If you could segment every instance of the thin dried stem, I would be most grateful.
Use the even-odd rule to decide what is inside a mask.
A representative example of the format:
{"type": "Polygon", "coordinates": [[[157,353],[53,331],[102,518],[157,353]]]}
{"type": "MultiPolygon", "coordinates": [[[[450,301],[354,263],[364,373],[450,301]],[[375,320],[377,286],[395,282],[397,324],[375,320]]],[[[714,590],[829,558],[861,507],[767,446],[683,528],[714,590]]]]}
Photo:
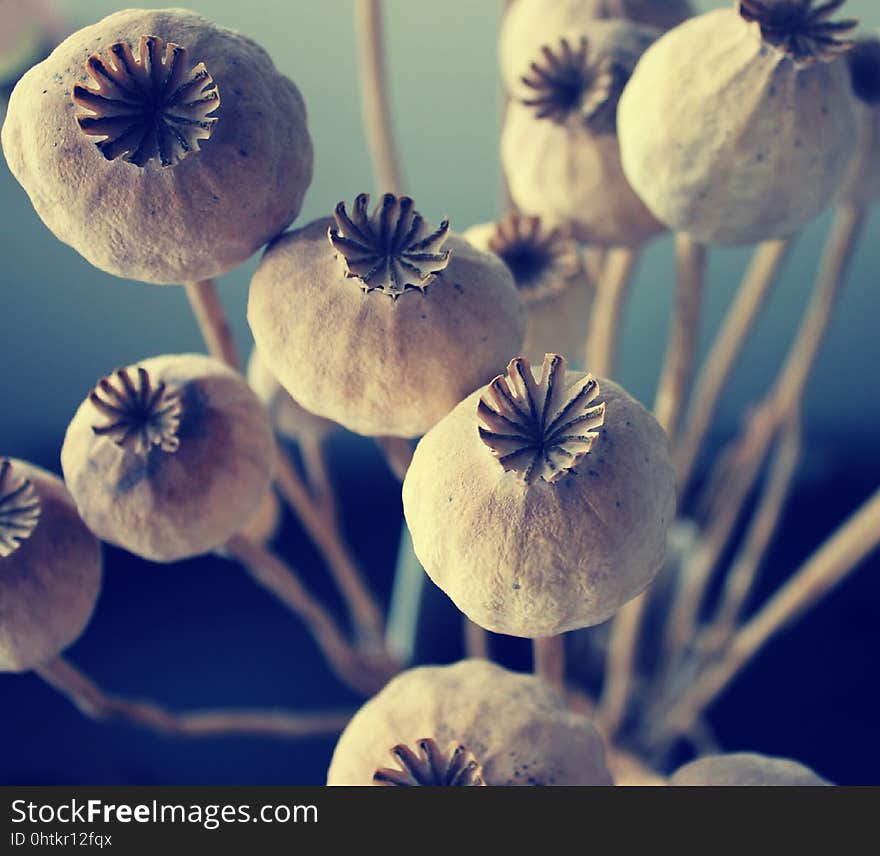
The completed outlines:
{"type": "Polygon", "coordinates": [[[241,710],[227,709],[180,712],[171,712],[151,701],[125,699],[107,694],[89,678],[64,658],[59,658],[34,670],[47,683],[71,701],[85,716],[99,721],[116,720],[170,736],[189,737],[245,736],[270,737],[285,739],[337,735],[352,717],[352,711],[334,711],[303,713],[281,710],[241,710]]]}
{"type": "Polygon", "coordinates": [[[390,664],[371,664],[350,645],[343,632],[333,617],[304,586],[294,569],[266,548],[240,533],[234,537],[225,545],[229,555],[241,563],[254,580],[270,592],[304,622],[336,675],[351,688],[368,695],[376,691],[388,677],[391,670],[390,664]]]}
{"type": "Polygon", "coordinates": [[[662,738],[686,732],[703,712],[767,643],[780,632],[793,624],[850,575],[880,544],[880,488],[859,509],[824,542],[781,589],[739,630],[721,660],[704,671],[667,713],[659,732],[662,738]]]}
{"type": "Polygon", "coordinates": [[[402,484],[412,459],[414,452],[412,441],[404,438],[384,436],[376,438],[376,442],[383,454],[389,469],[402,484]]]}
{"type": "Polygon", "coordinates": [[[675,446],[673,456],[676,469],[680,495],[686,496],[694,466],[717,408],[723,390],[762,309],[766,303],[793,243],[791,239],[766,242],[755,250],[752,260],[696,383],[693,400],[681,440],[675,446]]]}
{"type": "Polygon", "coordinates": [[[626,304],[639,256],[638,250],[626,247],[611,248],[606,255],[591,314],[586,350],[585,367],[597,377],[612,378],[615,373],[619,338],[626,304]]]}
{"type": "Polygon", "coordinates": [[[311,493],[318,505],[322,506],[335,515],[339,506],[333,481],[330,475],[324,443],[320,437],[309,436],[299,439],[298,445],[306,478],[311,493]]]}
{"type": "Polygon", "coordinates": [[[285,500],[295,512],[309,536],[320,552],[345,601],[353,623],[362,642],[366,647],[381,648],[384,631],[384,616],[366,581],[366,577],[347,546],[336,514],[330,503],[316,504],[307,487],[287,457],[279,452],[276,461],[276,486],[285,500]]]}
{"type": "Polygon", "coordinates": [[[655,416],[670,438],[674,437],[686,402],[698,338],[704,298],[707,257],[707,249],[687,234],[680,233],[676,237],[678,265],[678,283],[675,303],[665,359],[658,386],[654,408],[655,416]]]}
{"type": "Polygon", "coordinates": [[[463,615],[462,617],[464,638],[465,655],[470,658],[491,659],[489,635],[487,631],[463,615]]]}
{"type": "Polygon", "coordinates": [[[355,0],[355,11],[358,40],[359,74],[363,119],[374,172],[374,178],[380,192],[389,192],[399,195],[403,193],[404,182],[392,130],[391,112],[385,63],[383,18],[380,0],[355,0]]]}
{"type": "Polygon", "coordinates": [[[552,637],[533,639],[533,672],[551,685],[562,691],[565,687],[565,637],[563,633],[552,637]]]}
{"type": "Polygon", "coordinates": [[[202,280],[202,281],[187,283],[185,289],[190,305],[210,354],[217,359],[236,369],[240,368],[240,359],[232,331],[213,280],[202,280]]]}

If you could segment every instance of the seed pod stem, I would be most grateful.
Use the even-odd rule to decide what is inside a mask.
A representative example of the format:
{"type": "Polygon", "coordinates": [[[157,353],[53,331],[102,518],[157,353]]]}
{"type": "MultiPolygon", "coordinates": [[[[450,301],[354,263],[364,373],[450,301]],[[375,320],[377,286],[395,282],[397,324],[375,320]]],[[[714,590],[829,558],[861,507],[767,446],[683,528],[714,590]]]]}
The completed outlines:
{"type": "Polygon", "coordinates": [[[778,592],[738,631],[722,659],[704,671],[667,713],[659,729],[660,737],[669,737],[686,730],[767,643],[781,631],[790,626],[824,598],[826,594],[849,576],[880,544],[880,488],[858,510],[825,541],[778,592]]]}
{"type": "Polygon", "coordinates": [[[404,182],[397,149],[393,135],[390,101],[388,92],[384,50],[384,33],[381,0],[355,0],[356,27],[357,31],[362,111],[367,139],[373,165],[374,177],[379,193],[388,192],[399,195],[403,192],[404,182]]]}
{"type": "Polygon", "coordinates": [[[85,716],[97,720],[117,720],[163,734],[198,738],[236,735],[277,737],[284,739],[331,735],[335,735],[342,731],[352,715],[349,711],[330,711],[306,714],[281,710],[240,710],[228,709],[180,712],[171,712],[150,701],[127,699],[109,695],[65,658],[59,658],[34,670],[44,681],[70,700],[85,716]]]}
{"type": "Polygon", "coordinates": [[[686,496],[695,463],[716,410],[719,399],[759,314],[765,304],[793,244],[792,238],[762,243],[754,252],[752,260],[698,379],[683,435],[673,454],[676,467],[680,496],[686,496]]]}
{"type": "Polygon", "coordinates": [[[411,441],[403,438],[385,436],[376,438],[376,443],[384,455],[387,465],[398,481],[402,482],[412,460],[414,449],[411,441]]]}
{"type": "Polygon", "coordinates": [[[202,280],[202,281],[187,283],[185,289],[191,307],[208,350],[211,355],[233,368],[240,368],[239,354],[234,339],[233,333],[213,280],[202,280]]]}
{"type": "Polygon", "coordinates": [[[586,348],[585,365],[595,376],[614,378],[619,337],[626,303],[639,258],[639,250],[627,247],[619,247],[608,250],[603,264],[590,321],[589,333],[586,348]]]}
{"type": "Polygon", "coordinates": [[[468,658],[479,658],[491,660],[490,638],[487,631],[462,614],[464,642],[465,653],[468,658]]]}
{"type": "Polygon", "coordinates": [[[548,683],[561,691],[565,690],[565,634],[544,638],[537,638],[533,640],[533,671],[548,683]]]}
{"type": "Polygon", "coordinates": [[[676,300],[664,363],[655,399],[654,414],[670,438],[674,436],[685,404],[696,350],[703,304],[707,258],[707,248],[686,234],[677,234],[678,281],[676,300]]]}

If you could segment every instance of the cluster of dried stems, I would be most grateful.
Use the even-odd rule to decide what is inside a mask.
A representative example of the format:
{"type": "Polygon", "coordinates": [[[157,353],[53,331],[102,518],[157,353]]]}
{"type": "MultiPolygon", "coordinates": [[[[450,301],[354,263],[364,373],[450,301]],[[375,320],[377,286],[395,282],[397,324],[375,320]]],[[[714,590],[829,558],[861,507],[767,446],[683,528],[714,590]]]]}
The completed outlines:
{"type": "MultiPolygon", "coordinates": [[[[572,707],[592,713],[610,748],[612,768],[641,771],[683,737],[698,747],[712,741],[704,717],[714,701],[773,637],[804,615],[880,544],[880,491],[876,492],[809,557],[768,601],[748,615],[751,595],[782,518],[801,452],[804,396],[856,247],[865,212],[856,206],[839,207],[812,295],[792,346],[767,395],[749,413],[740,432],[717,457],[697,505],[701,512],[696,540],[670,573],[672,594],[659,638],[649,641],[659,649],[658,664],[649,675],[639,669],[653,587],[624,607],[612,622],[601,697],[592,699],[583,688],[567,685],[564,636],[534,641],[534,671],[565,691],[572,707]],[[718,598],[707,604],[708,589],[726,569],[718,598]],[[745,524],[745,534],[726,565],[734,534],[745,524]]],[[[231,539],[225,548],[252,576],[306,623],[335,673],[355,690],[369,696],[402,666],[384,648],[385,617],[344,537],[321,442],[305,442],[301,449],[302,468],[279,451],[276,487],[323,556],[347,604],[355,642],[288,565],[244,533],[231,539]]],[[[708,248],[685,234],[677,235],[678,281],[667,349],[654,404],[654,414],[671,439],[680,496],[688,496],[706,436],[725,386],[791,249],[792,239],[760,243],[699,376],[692,383],[707,271],[708,248]]],[[[37,671],[50,684],[65,694],[89,717],[119,719],[174,735],[258,734],[291,737],[338,733],[350,716],[349,712],[221,711],[173,713],[149,702],[124,700],[107,694],[62,657],[37,671]]],[[[392,133],[379,0],[355,0],[364,120],[378,190],[403,194],[404,180],[392,133]]],[[[589,268],[598,274],[597,298],[587,332],[588,366],[597,376],[612,376],[628,288],[638,265],[638,249],[617,248],[589,254],[589,268]]],[[[189,283],[185,288],[210,354],[240,369],[236,345],[212,280],[189,283]]],[[[393,438],[378,440],[393,472],[402,478],[413,452],[410,442],[393,438]]],[[[488,633],[465,620],[465,646],[470,656],[486,658],[492,653],[488,633]]]]}

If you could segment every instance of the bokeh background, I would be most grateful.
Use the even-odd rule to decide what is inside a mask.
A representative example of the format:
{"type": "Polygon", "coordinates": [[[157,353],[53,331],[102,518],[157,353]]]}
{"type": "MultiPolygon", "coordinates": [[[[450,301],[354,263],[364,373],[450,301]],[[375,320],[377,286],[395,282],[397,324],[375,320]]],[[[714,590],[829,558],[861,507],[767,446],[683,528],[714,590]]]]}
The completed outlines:
{"type": "MultiPolygon", "coordinates": [[[[70,657],[114,692],[154,697],[174,707],[283,705],[306,709],[356,702],[327,676],[308,636],[231,564],[214,558],[159,568],[108,548],[106,585],[92,625],[70,657]]],[[[97,378],[115,368],[157,353],[203,349],[182,289],[121,281],[94,269],[46,230],[4,163],[0,160],[0,453],[32,460],[55,471],[66,423],[97,378]]],[[[716,705],[711,718],[725,747],[797,757],[839,783],[878,783],[880,772],[876,655],[880,648],[880,563],[875,559],[794,630],[775,642],[716,705]]],[[[393,104],[409,191],[432,220],[448,214],[457,230],[498,214],[498,91],[495,44],[500,3],[445,0],[443,4],[386,0],[393,104]]],[[[278,743],[266,740],[171,741],[117,726],[89,723],[37,679],[26,676],[0,676],[0,783],[322,783],[333,740],[278,743]]],[[[880,217],[872,217],[807,397],[805,452],[793,500],[769,564],[765,587],[776,585],[880,480],[880,371],[878,276],[880,269],[880,217]]],[[[372,186],[359,109],[353,18],[348,0],[190,0],[189,7],[259,40],[306,96],[317,167],[300,222],[326,215],[334,204],[372,186]]],[[[736,429],[749,404],[765,393],[792,337],[814,278],[829,220],[824,215],[806,229],[734,375],[712,431],[710,452],[736,429]]],[[[400,492],[370,441],[342,434],[332,440],[333,472],[345,497],[344,514],[352,542],[385,597],[389,593],[399,534],[400,492]]],[[[650,403],[662,358],[674,277],[671,240],[659,240],[645,255],[625,323],[619,377],[634,395],[650,403]]],[[[701,333],[705,353],[748,259],[748,250],[713,251],[707,309],[701,333]]],[[[256,258],[218,282],[243,353],[251,349],[244,308],[256,258]]],[[[309,571],[316,591],[332,598],[309,545],[291,522],[278,546],[309,571]]],[[[125,6],[110,0],[57,2],[72,30],[125,6]]],[[[456,625],[433,637],[429,658],[457,657],[456,625]]],[[[868,27],[880,26],[877,0],[850,0],[846,7],[868,27]]],[[[727,5],[719,0],[700,0],[702,10],[727,5]]],[[[16,1],[0,0],[0,14],[16,1]]]]}

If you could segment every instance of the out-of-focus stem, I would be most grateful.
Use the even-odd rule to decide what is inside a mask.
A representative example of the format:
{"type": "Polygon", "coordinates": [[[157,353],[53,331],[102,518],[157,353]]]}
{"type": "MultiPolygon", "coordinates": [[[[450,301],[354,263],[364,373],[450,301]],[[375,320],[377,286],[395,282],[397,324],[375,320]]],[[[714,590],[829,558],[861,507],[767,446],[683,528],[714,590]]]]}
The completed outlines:
{"type": "Polygon", "coordinates": [[[491,659],[489,636],[488,632],[465,616],[462,616],[464,637],[464,644],[466,656],[472,658],[491,659]]]}
{"type": "Polygon", "coordinates": [[[185,289],[190,305],[210,354],[217,359],[236,369],[240,368],[240,359],[229,322],[219,297],[214,281],[209,279],[185,284],[185,289]]]}
{"type": "Polygon", "coordinates": [[[359,74],[363,120],[374,172],[374,178],[380,192],[390,192],[398,195],[403,192],[404,182],[392,130],[392,123],[385,62],[383,17],[380,0],[355,0],[355,9],[358,40],[359,74]]]}
{"type": "Polygon", "coordinates": [[[559,635],[545,638],[538,638],[533,640],[533,672],[561,691],[565,690],[565,637],[563,633],[559,635]]]}
{"type": "Polygon", "coordinates": [[[414,453],[413,445],[411,440],[397,437],[384,436],[376,438],[376,442],[383,453],[388,467],[399,481],[403,482],[414,453]]]}
{"type": "Polygon", "coordinates": [[[67,698],[85,715],[96,720],[119,720],[170,736],[193,737],[242,736],[260,736],[282,738],[300,738],[338,734],[351,718],[352,712],[334,711],[303,713],[281,710],[242,710],[226,709],[180,712],[171,712],[151,701],[125,699],[106,694],[100,687],[64,658],[59,658],[35,670],[42,679],[67,698]]]}
{"type": "Polygon", "coordinates": [[[638,250],[625,247],[618,247],[609,250],[606,254],[591,314],[586,350],[585,367],[596,377],[610,378],[614,376],[619,338],[625,306],[638,259],[638,250]]]}
{"type": "Polygon", "coordinates": [[[693,469],[726,383],[761,310],[764,306],[792,245],[792,239],[765,242],[755,250],[752,261],[697,381],[691,406],[681,441],[675,445],[673,457],[676,469],[680,495],[686,496],[693,469]]]}
{"type": "Polygon", "coordinates": [[[329,472],[324,444],[319,437],[308,436],[300,439],[298,445],[307,482],[311,492],[318,504],[327,508],[327,512],[335,514],[338,508],[338,502],[333,482],[329,472]]]}
{"type": "Polygon", "coordinates": [[[736,634],[721,660],[704,671],[667,713],[659,732],[662,738],[687,731],[699,716],[773,637],[799,619],[854,570],[880,545],[880,488],[858,510],[823,543],[792,577],[736,634]]]}
{"type": "Polygon", "coordinates": [[[674,438],[686,401],[698,339],[704,298],[707,255],[707,248],[686,234],[681,233],[676,236],[678,267],[678,280],[676,296],[666,354],[658,386],[654,408],[655,416],[670,438],[674,438]]]}

